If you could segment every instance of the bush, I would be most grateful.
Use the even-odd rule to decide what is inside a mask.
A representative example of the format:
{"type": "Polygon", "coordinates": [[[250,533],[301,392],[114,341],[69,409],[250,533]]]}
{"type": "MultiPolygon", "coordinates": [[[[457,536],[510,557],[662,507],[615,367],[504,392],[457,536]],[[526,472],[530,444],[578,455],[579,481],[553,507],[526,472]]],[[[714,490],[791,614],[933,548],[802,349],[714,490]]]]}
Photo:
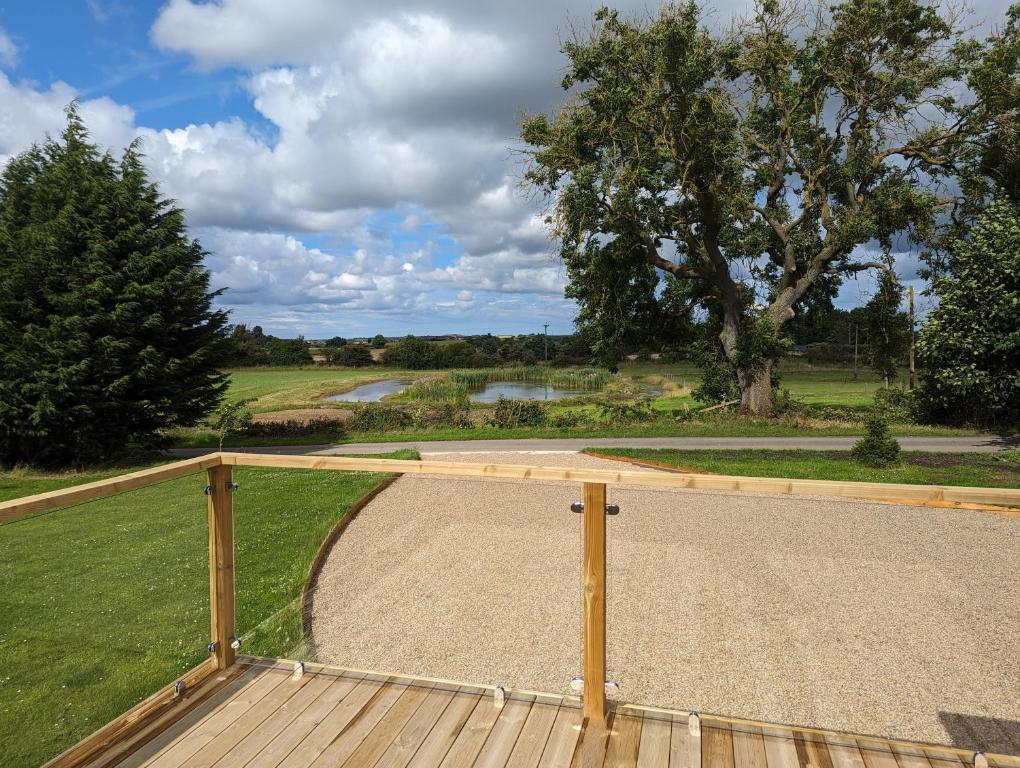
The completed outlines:
{"type": "Polygon", "coordinates": [[[402,408],[386,404],[372,403],[358,410],[346,422],[347,429],[352,432],[384,432],[408,428],[413,425],[413,419],[411,413],[402,408]]]}
{"type": "Polygon", "coordinates": [[[437,405],[427,407],[423,406],[416,408],[412,412],[413,425],[417,428],[435,428],[439,427],[472,428],[474,424],[470,416],[470,411],[467,406],[456,403],[442,403],[437,405]]]}
{"type": "Polygon", "coordinates": [[[888,422],[884,415],[876,413],[869,416],[866,422],[867,434],[852,447],[851,452],[852,458],[860,463],[870,467],[879,468],[886,468],[894,466],[898,463],[901,448],[897,440],[890,436],[888,422]]]}
{"type": "Polygon", "coordinates": [[[891,422],[900,423],[914,423],[915,415],[917,408],[916,399],[912,392],[898,388],[885,387],[877,389],[874,395],[875,408],[891,422]]]}
{"type": "Polygon", "coordinates": [[[544,404],[536,401],[510,399],[500,396],[489,423],[498,428],[513,428],[531,426],[540,426],[545,423],[547,416],[547,409],[544,404]]]}
{"type": "Polygon", "coordinates": [[[571,428],[579,426],[587,421],[585,417],[584,413],[576,411],[564,411],[552,416],[549,420],[550,426],[561,428],[571,428]]]}
{"type": "Polygon", "coordinates": [[[326,435],[338,439],[343,437],[346,433],[345,424],[335,419],[319,418],[303,421],[291,420],[268,422],[252,422],[245,427],[243,434],[248,437],[267,438],[279,438],[302,437],[313,435],[326,435]]]}
{"type": "Polygon", "coordinates": [[[603,419],[613,424],[638,423],[643,423],[656,420],[659,415],[648,402],[622,402],[610,401],[600,406],[600,413],[603,419]]]}
{"type": "Polygon", "coordinates": [[[980,216],[967,237],[953,242],[948,257],[948,271],[932,283],[940,303],[929,313],[917,339],[918,360],[921,367],[918,398],[926,418],[949,424],[972,423],[986,425],[1011,426],[1020,421],[1020,253],[1020,207],[1000,194],[988,209],[980,216]]]}
{"type": "Polygon", "coordinates": [[[346,345],[330,349],[327,353],[327,360],[330,364],[351,367],[364,367],[372,365],[374,361],[368,347],[363,344],[346,344],[346,345]]]}
{"type": "Polygon", "coordinates": [[[740,398],[739,387],[734,367],[728,361],[715,359],[706,363],[702,369],[702,380],[698,387],[692,391],[692,395],[696,400],[707,405],[715,404],[740,398]]]}

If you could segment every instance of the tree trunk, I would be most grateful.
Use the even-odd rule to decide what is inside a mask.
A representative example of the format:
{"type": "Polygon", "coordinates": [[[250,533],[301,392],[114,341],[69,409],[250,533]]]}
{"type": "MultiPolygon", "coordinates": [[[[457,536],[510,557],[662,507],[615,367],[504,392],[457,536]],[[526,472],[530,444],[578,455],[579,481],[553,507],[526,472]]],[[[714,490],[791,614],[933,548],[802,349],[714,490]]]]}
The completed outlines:
{"type": "Polygon", "coordinates": [[[772,407],[771,369],[773,364],[772,360],[767,360],[759,367],[755,369],[738,368],[737,374],[740,387],[741,401],[741,411],[754,416],[767,416],[771,413],[772,407]]]}

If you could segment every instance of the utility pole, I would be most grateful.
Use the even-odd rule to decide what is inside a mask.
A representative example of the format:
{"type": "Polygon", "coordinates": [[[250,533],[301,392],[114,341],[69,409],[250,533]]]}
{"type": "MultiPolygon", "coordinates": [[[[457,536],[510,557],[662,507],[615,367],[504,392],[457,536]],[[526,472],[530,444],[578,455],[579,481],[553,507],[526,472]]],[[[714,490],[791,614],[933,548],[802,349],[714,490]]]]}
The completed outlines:
{"type": "Polygon", "coordinates": [[[915,321],[914,298],[914,290],[912,285],[908,287],[909,309],[909,366],[908,389],[913,390],[915,383],[915,321]]]}
{"type": "Polygon", "coordinates": [[[859,324],[854,324],[854,347],[853,378],[855,381],[858,377],[857,368],[858,370],[858,353],[859,331],[859,324]]]}
{"type": "Polygon", "coordinates": [[[548,324],[543,324],[544,330],[544,360],[547,365],[548,361],[548,324]]]}

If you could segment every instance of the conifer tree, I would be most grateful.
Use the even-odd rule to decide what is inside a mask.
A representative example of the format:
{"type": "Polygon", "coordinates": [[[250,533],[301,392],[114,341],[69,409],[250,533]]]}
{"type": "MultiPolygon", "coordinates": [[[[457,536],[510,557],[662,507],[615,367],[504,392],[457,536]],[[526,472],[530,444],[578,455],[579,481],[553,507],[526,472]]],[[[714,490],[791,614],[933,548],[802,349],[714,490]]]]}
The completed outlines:
{"type": "Polygon", "coordinates": [[[137,142],[128,147],[119,161],[91,142],[74,103],[67,109],[67,125],[59,140],[49,139],[12,159],[0,176],[0,464],[80,465],[111,458],[131,444],[152,445],[166,428],[193,425],[217,406],[226,386],[226,376],[218,370],[224,350],[226,313],[214,309],[202,247],[187,234],[183,213],[147,177],[137,142]]]}

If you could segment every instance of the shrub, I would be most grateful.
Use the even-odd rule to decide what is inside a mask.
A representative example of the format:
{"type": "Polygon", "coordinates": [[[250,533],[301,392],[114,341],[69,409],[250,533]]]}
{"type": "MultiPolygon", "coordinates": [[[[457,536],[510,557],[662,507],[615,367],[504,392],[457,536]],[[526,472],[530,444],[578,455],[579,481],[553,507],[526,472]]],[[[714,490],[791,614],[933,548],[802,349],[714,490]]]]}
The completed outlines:
{"type": "Polygon", "coordinates": [[[921,369],[918,399],[927,417],[939,422],[1011,426],[1020,420],[1020,252],[1020,207],[1001,194],[978,219],[968,237],[953,242],[948,257],[948,271],[932,283],[940,303],[929,313],[917,339],[918,358],[921,369]]]}
{"type": "Polygon", "coordinates": [[[374,361],[368,347],[363,344],[346,344],[336,348],[331,348],[327,353],[327,359],[330,364],[351,367],[364,367],[372,365],[374,361]]]}
{"type": "Polygon", "coordinates": [[[584,413],[577,411],[563,411],[552,416],[549,420],[549,424],[554,427],[561,428],[570,428],[579,426],[587,421],[584,413]]]}
{"type": "Polygon", "coordinates": [[[356,411],[346,423],[347,428],[352,432],[383,432],[407,428],[413,425],[412,415],[406,409],[382,403],[372,403],[356,411]]]}
{"type": "Polygon", "coordinates": [[[253,422],[244,427],[243,434],[248,437],[269,438],[279,438],[302,437],[313,435],[327,435],[338,439],[345,436],[345,424],[335,419],[318,418],[303,421],[293,420],[266,422],[253,422]]]}
{"type": "Polygon", "coordinates": [[[540,426],[545,423],[547,415],[547,409],[544,404],[536,401],[510,399],[500,396],[497,402],[489,423],[499,428],[514,428],[528,426],[540,426]]]}
{"type": "Polygon", "coordinates": [[[715,359],[705,363],[702,369],[702,380],[698,387],[692,391],[692,396],[701,403],[714,404],[732,400],[739,399],[740,395],[739,387],[734,367],[727,360],[715,359]]]}
{"type": "Polygon", "coordinates": [[[469,405],[469,393],[466,385],[444,378],[428,378],[417,380],[400,393],[400,399],[417,402],[451,404],[457,406],[461,409],[467,409],[469,405]]]}
{"type": "Polygon", "coordinates": [[[420,406],[412,411],[413,425],[417,428],[432,428],[441,427],[472,428],[474,424],[470,416],[470,411],[467,406],[456,403],[441,403],[433,406],[420,406]]]}
{"type": "Polygon", "coordinates": [[[876,413],[869,416],[866,422],[866,435],[854,445],[851,451],[852,458],[860,463],[870,467],[881,468],[892,467],[898,463],[900,451],[900,446],[897,440],[890,436],[888,422],[884,415],[876,413]]]}
{"type": "Polygon", "coordinates": [[[237,401],[221,403],[206,422],[217,432],[219,450],[223,451],[224,442],[228,436],[244,433],[252,423],[252,412],[247,406],[257,398],[248,398],[237,401]]]}
{"type": "Polygon", "coordinates": [[[884,387],[876,390],[874,394],[875,408],[885,416],[890,422],[911,423],[915,421],[915,413],[917,409],[916,400],[912,392],[898,388],[884,387]]]}
{"type": "Polygon", "coordinates": [[[600,413],[603,419],[613,424],[634,423],[643,423],[656,420],[659,415],[648,402],[625,402],[610,401],[600,406],[600,413]]]}

